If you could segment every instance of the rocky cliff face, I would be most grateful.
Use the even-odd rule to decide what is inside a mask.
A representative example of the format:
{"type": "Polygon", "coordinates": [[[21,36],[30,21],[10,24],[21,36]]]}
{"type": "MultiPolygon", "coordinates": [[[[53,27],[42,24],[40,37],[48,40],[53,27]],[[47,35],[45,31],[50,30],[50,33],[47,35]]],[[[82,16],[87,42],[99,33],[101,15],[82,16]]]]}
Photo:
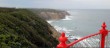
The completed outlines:
{"type": "Polygon", "coordinates": [[[42,19],[37,15],[36,15],[33,13],[25,9],[21,9],[7,8],[0,8],[0,48],[51,48],[56,47],[56,46],[58,43],[57,38],[58,40],[59,33],[57,33],[57,31],[43,19],[42,19]]]}
{"type": "Polygon", "coordinates": [[[36,14],[38,15],[42,18],[46,20],[56,20],[65,18],[66,15],[69,15],[69,13],[65,11],[61,10],[49,9],[34,9],[30,10],[32,11],[36,14]],[[39,14],[37,14],[37,13],[38,13],[39,14]]]}

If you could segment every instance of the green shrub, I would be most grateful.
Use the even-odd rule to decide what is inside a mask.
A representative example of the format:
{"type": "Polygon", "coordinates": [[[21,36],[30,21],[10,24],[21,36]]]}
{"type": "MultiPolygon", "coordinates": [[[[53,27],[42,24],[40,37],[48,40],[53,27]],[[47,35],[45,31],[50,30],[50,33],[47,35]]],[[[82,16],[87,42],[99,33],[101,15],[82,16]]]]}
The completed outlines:
{"type": "Polygon", "coordinates": [[[51,34],[52,34],[52,32],[49,28],[48,26],[50,25],[44,20],[39,17],[30,11],[29,11],[26,9],[20,9],[8,8],[10,9],[6,8],[0,8],[0,48],[37,48],[42,47],[51,48],[55,47],[58,43],[58,41],[54,38],[53,37],[51,34]]]}

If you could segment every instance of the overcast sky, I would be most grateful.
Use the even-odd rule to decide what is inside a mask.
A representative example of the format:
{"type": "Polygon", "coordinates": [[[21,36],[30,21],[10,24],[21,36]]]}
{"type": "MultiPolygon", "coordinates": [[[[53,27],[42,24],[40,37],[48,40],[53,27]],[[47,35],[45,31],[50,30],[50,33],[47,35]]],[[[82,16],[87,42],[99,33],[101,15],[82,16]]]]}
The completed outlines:
{"type": "Polygon", "coordinates": [[[22,8],[20,7],[28,8],[26,7],[31,8],[50,8],[63,9],[110,9],[110,0],[0,0],[0,7],[19,7],[22,8]]]}

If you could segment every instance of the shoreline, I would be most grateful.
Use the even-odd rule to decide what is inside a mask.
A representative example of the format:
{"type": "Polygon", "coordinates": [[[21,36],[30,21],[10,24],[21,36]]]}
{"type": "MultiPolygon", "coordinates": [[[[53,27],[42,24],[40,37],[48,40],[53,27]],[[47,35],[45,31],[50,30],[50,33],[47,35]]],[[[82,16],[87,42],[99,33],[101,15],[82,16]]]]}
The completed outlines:
{"type": "MultiPolygon", "coordinates": [[[[61,19],[57,19],[57,21],[56,19],[46,20],[52,27],[53,28],[59,33],[57,36],[59,38],[60,37],[62,32],[60,31],[56,28],[54,27],[56,26],[54,26],[50,23],[61,20],[72,20],[68,18],[71,16],[67,15],[64,15],[66,16],[62,19],[61,17],[61,19]]],[[[66,43],[68,44],[72,41],[69,40],[69,38],[66,43]]],[[[68,37],[67,36],[66,34],[67,39],[68,37]]],[[[65,34],[67,33],[66,31],[65,34]]],[[[55,33],[55,32],[54,31],[54,33],[55,33]]],[[[58,41],[59,41],[60,40],[58,40],[58,41]]]]}

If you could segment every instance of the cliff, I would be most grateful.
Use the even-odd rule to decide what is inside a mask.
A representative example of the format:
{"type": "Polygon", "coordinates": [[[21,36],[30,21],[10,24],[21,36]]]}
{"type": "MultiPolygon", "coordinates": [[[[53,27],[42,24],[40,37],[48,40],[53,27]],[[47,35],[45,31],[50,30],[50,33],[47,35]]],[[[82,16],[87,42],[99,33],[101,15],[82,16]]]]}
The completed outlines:
{"type": "Polygon", "coordinates": [[[36,14],[40,16],[42,18],[46,20],[56,20],[65,18],[66,15],[69,15],[69,13],[63,10],[59,10],[51,9],[29,9],[32,11],[36,14]]]}
{"type": "Polygon", "coordinates": [[[59,34],[58,36],[59,33],[55,32],[57,31],[43,19],[40,18],[39,15],[36,14],[36,15],[30,11],[26,9],[22,9],[8,8],[0,8],[0,48],[50,48],[57,47],[55,46],[59,43],[58,42],[56,38],[58,38],[59,34]]]}

